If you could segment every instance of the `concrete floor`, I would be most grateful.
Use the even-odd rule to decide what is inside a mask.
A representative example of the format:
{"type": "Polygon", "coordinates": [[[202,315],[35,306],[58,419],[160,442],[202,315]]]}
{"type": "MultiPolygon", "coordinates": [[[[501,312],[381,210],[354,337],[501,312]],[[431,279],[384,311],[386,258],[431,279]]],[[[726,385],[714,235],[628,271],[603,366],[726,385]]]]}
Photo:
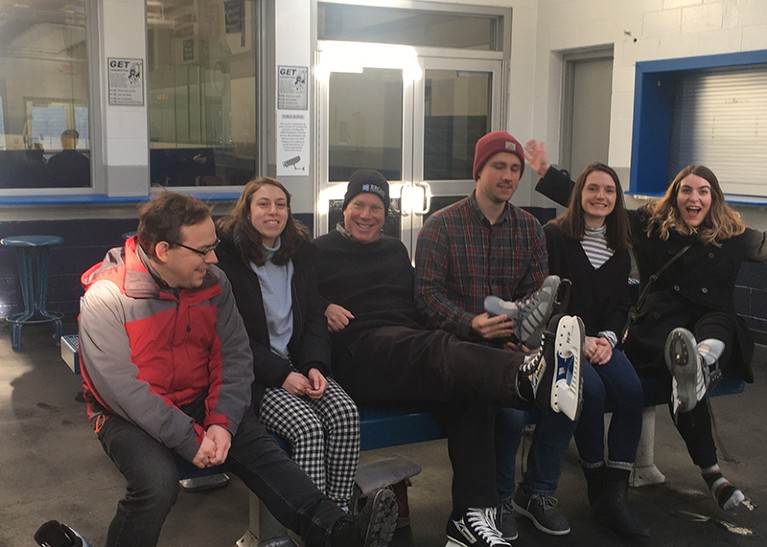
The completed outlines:
{"type": "MultiPolygon", "coordinates": [[[[22,351],[12,352],[7,324],[2,322],[0,332],[0,493],[4,501],[0,521],[0,546],[17,547],[33,545],[33,533],[45,520],[56,519],[73,525],[95,546],[103,545],[108,522],[123,491],[123,480],[101,449],[86,422],[84,405],[74,400],[81,383],[59,357],[59,348],[52,342],[50,325],[24,327],[22,351]]],[[[767,508],[723,512],[714,504],[664,409],[659,410],[656,430],[656,464],[667,476],[667,484],[631,490],[629,499],[652,527],[654,536],[647,540],[629,540],[601,528],[594,520],[585,500],[584,484],[572,445],[557,494],[562,512],[570,519],[572,533],[561,537],[547,536],[535,530],[528,521],[519,520],[520,539],[514,542],[516,547],[645,545],[650,546],[744,546],[767,545],[767,508]]],[[[746,394],[714,399],[713,404],[722,443],[731,461],[721,461],[725,474],[759,506],[767,499],[767,421],[763,418],[767,396],[767,348],[759,346],[757,353],[757,383],[747,387],[746,394]]],[[[364,461],[397,454],[418,462],[423,468],[410,489],[411,527],[397,531],[392,545],[399,547],[440,547],[445,544],[444,525],[449,512],[450,472],[444,440],[363,453],[364,461]]],[[[248,527],[248,492],[236,478],[223,490],[192,494],[183,492],[166,523],[160,543],[163,547],[232,546],[248,527]]],[[[71,324],[64,333],[75,331],[71,324]]]]}

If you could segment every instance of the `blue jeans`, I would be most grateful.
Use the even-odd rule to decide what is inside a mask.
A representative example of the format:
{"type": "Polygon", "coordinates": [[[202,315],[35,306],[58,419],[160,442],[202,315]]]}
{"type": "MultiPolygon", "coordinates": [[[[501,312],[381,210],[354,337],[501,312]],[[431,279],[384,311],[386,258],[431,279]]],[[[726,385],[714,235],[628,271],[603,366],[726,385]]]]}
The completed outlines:
{"type": "MultiPolygon", "coordinates": [[[[527,470],[522,481],[522,487],[528,492],[546,496],[552,495],[556,490],[570,441],[577,425],[564,415],[553,412],[541,412],[538,418],[527,462],[527,470]]],[[[508,503],[513,496],[515,489],[515,469],[516,455],[524,426],[528,419],[528,412],[505,407],[496,409],[496,469],[498,493],[502,503],[508,503]]]]}
{"type": "Polygon", "coordinates": [[[610,362],[604,365],[593,365],[586,359],[582,368],[584,376],[584,404],[574,436],[581,461],[586,466],[601,464],[604,460],[604,414],[606,405],[613,409],[608,435],[608,462],[609,466],[630,470],[635,458],[641,430],[643,407],[643,393],[641,384],[634,367],[622,351],[614,348],[610,362]]]}
{"type": "MultiPolygon", "coordinates": [[[[177,497],[179,487],[174,452],[157,441],[136,425],[118,416],[109,416],[98,432],[98,437],[104,450],[127,480],[125,497],[120,501],[108,531],[107,546],[151,547],[157,544],[163,524],[177,497]]],[[[335,504],[318,491],[311,479],[296,465],[268,434],[255,415],[248,411],[242,420],[231,446],[225,466],[238,477],[260,498],[279,521],[302,536],[308,546],[324,545],[334,525],[345,513],[335,504]]],[[[193,417],[202,411],[202,405],[194,404],[192,413],[187,406],[184,410],[193,417]]]]}

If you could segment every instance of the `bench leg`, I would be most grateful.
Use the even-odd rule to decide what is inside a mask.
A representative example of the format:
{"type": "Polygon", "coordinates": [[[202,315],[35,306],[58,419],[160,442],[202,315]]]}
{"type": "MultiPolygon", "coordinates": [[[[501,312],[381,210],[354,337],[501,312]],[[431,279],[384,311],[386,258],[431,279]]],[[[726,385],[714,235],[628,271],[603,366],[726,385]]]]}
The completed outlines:
{"type": "Polygon", "coordinates": [[[237,547],[299,547],[290,538],[286,529],[268,510],[256,495],[251,492],[249,494],[249,529],[236,543],[237,547]]]}
{"type": "Polygon", "coordinates": [[[654,447],[656,407],[652,406],[644,409],[642,421],[642,429],[639,444],[637,451],[635,464],[630,477],[630,485],[636,487],[659,484],[665,483],[666,478],[658,469],[654,463],[654,447]]]}

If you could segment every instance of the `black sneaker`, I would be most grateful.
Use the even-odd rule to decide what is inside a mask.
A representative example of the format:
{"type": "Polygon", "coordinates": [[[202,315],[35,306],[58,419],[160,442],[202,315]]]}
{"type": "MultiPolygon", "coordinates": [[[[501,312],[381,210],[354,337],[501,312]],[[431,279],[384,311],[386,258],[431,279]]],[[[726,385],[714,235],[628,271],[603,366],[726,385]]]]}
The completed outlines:
{"type": "Polygon", "coordinates": [[[523,488],[518,488],[513,499],[513,506],[515,511],[524,516],[530,518],[536,528],[541,531],[551,535],[567,535],[570,531],[570,527],[567,520],[556,508],[557,502],[556,498],[525,492],[523,488]]]}
{"type": "Polygon", "coordinates": [[[447,523],[446,532],[448,541],[445,547],[511,547],[511,544],[504,540],[495,525],[496,508],[470,508],[457,520],[451,518],[447,523]]]}
{"type": "Polygon", "coordinates": [[[394,494],[389,488],[383,488],[371,494],[365,507],[354,517],[342,517],[333,528],[330,539],[330,546],[335,547],[385,547],[389,545],[396,527],[398,514],[397,502],[394,494]]]}
{"type": "Polygon", "coordinates": [[[559,276],[552,275],[545,278],[539,289],[526,298],[511,302],[505,301],[496,296],[487,296],[484,301],[484,307],[487,312],[493,315],[506,315],[514,324],[515,335],[522,344],[531,349],[539,345],[542,333],[547,325],[556,301],[560,280],[559,276]]]}

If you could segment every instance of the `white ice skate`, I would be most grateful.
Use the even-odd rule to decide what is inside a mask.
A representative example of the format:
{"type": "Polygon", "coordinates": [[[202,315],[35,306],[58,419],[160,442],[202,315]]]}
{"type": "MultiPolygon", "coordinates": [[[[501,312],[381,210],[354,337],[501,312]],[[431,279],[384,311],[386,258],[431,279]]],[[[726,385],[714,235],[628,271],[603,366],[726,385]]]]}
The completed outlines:
{"type": "Polygon", "coordinates": [[[554,384],[551,394],[551,408],[557,412],[562,412],[572,420],[577,420],[582,407],[582,390],[583,378],[581,369],[582,363],[582,354],[585,336],[584,331],[584,326],[580,318],[576,316],[562,316],[558,323],[554,343],[554,353],[556,361],[554,384]]]}

